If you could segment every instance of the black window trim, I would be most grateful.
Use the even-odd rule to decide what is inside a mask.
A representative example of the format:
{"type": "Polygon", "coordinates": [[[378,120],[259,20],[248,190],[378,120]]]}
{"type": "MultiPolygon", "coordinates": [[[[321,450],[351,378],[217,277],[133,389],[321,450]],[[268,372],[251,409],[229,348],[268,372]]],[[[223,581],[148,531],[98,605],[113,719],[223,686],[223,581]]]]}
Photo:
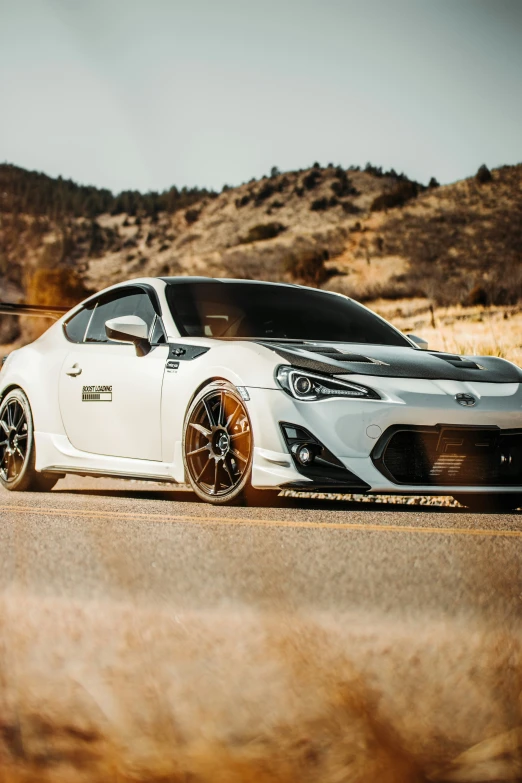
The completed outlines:
{"type": "MultiPolygon", "coordinates": [[[[62,325],[62,330],[66,340],[74,345],[105,345],[110,344],[105,342],[96,342],[88,343],[85,339],[93,317],[98,305],[105,299],[117,292],[140,289],[148,295],[157,317],[161,319],[163,328],[166,335],[162,318],[162,310],[158,294],[154,287],[145,283],[130,283],[126,285],[115,287],[101,293],[95,294],[84,302],[62,325]],[[77,342],[69,338],[66,331],[67,324],[80,313],[82,309],[85,309],[94,302],[94,306],[81,342],[77,342]]],[[[154,318],[153,326],[157,320],[154,318]]],[[[149,331],[149,337],[153,332],[149,331]]]]}

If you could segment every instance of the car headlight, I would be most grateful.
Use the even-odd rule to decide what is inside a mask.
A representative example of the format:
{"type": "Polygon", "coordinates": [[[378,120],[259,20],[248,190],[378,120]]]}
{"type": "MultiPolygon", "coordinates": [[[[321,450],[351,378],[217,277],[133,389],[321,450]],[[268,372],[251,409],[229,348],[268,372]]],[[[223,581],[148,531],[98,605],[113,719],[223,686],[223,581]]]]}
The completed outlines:
{"type": "Polygon", "coordinates": [[[381,399],[378,393],[370,388],[333,377],[320,375],[306,370],[302,370],[286,365],[280,365],[276,371],[276,380],[283,390],[297,400],[310,401],[339,397],[343,397],[363,399],[381,399]]]}

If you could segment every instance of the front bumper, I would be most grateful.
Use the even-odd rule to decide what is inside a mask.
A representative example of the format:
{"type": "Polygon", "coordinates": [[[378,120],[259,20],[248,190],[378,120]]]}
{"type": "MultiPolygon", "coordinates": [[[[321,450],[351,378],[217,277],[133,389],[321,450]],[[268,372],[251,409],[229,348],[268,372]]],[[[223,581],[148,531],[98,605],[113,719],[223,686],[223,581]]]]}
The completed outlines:
{"type": "MultiPolygon", "coordinates": [[[[252,484],[258,488],[281,487],[300,484],[299,488],[311,491],[319,490],[318,482],[304,479],[289,451],[280,427],[280,422],[289,422],[310,431],[360,482],[361,489],[350,489],[349,482],[344,489],[346,493],[365,491],[370,493],[439,495],[463,493],[522,492],[522,481],[508,485],[468,483],[464,484],[434,483],[433,478],[425,484],[419,483],[396,482],[372,457],[376,445],[388,428],[399,425],[410,427],[436,427],[443,425],[450,427],[494,427],[504,430],[522,429],[522,386],[518,384],[474,384],[451,381],[429,381],[417,379],[399,379],[379,378],[374,386],[381,396],[381,400],[335,399],[313,402],[298,402],[281,390],[249,388],[250,401],[248,405],[255,438],[252,484]],[[473,394],[477,400],[476,408],[463,407],[456,402],[456,394],[473,394]]],[[[369,380],[350,375],[350,381],[367,384],[369,380]]]]}

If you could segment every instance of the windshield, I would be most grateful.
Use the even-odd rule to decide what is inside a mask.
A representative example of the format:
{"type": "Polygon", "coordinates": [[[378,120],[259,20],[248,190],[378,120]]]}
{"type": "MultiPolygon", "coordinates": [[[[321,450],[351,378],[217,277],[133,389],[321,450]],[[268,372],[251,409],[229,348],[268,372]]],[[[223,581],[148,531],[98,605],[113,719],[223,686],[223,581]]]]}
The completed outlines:
{"type": "Polygon", "coordinates": [[[351,300],[322,291],[276,284],[260,284],[248,282],[209,281],[181,282],[167,284],[166,293],[168,304],[182,336],[204,336],[217,338],[280,339],[366,343],[395,346],[412,346],[403,336],[375,315],[351,300]]]}

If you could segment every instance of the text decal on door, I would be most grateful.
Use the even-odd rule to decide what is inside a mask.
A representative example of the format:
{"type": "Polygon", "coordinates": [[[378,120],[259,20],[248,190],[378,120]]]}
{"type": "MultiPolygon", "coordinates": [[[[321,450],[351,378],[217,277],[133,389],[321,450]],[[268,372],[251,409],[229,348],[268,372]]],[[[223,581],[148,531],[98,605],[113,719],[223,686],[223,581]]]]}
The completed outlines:
{"type": "Polygon", "coordinates": [[[82,402],[103,401],[112,402],[112,385],[95,385],[88,386],[83,386],[82,391],[82,402]]]}

